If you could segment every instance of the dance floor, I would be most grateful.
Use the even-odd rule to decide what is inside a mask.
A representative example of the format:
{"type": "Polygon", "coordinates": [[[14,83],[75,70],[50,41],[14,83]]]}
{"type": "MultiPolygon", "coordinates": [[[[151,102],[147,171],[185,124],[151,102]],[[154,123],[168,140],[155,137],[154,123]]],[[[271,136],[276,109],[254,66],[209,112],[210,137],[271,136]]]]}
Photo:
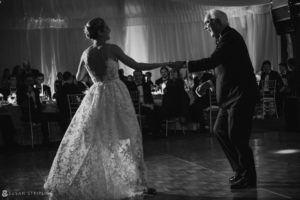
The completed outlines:
{"type": "MultiPolygon", "coordinates": [[[[219,145],[214,137],[208,133],[188,132],[185,136],[178,131],[167,138],[154,139],[150,137],[144,137],[144,143],[145,159],[148,170],[148,174],[149,186],[157,189],[158,193],[155,197],[147,197],[147,199],[160,200],[186,200],[215,199],[219,200],[236,199],[244,200],[253,199],[261,200],[268,199],[300,199],[300,132],[286,132],[281,126],[281,120],[264,121],[255,121],[251,145],[254,151],[257,169],[258,179],[258,184],[257,189],[253,189],[231,190],[227,179],[233,174],[228,163],[219,145]]],[[[11,152],[1,152],[0,157],[0,171],[1,191],[3,199],[48,199],[42,189],[43,181],[47,175],[56,151],[57,145],[51,147],[39,147],[34,150],[22,149],[11,152]]]]}

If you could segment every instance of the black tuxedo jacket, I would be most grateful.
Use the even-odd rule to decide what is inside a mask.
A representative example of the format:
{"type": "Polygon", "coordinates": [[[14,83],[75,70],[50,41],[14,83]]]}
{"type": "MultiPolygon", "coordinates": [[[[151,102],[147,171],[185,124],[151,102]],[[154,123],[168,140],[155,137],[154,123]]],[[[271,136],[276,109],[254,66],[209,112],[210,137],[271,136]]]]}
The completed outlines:
{"type": "Polygon", "coordinates": [[[210,57],[192,61],[188,62],[188,67],[190,72],[202,71],[203,70],[214,69],[215,73],[216,93],[218,103],[221,107],[225,108],[249,101],[250,100],[256,101],[258,97],[258,89],[255,76],[249,54],[245,43],[241,35],[235,30],[231,27],[227,26],[222,32],[218,40],[217,45],[215,50],[210,57]]]}

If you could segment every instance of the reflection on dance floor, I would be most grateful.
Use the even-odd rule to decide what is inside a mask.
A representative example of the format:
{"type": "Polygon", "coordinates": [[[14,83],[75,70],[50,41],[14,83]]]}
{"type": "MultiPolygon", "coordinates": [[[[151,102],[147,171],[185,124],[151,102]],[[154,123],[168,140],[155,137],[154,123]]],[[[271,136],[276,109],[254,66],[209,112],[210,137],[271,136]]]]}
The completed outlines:
{"type": "MultiPolygon", "coordinates": [[[[192,132],[185,135],[179,134],[174,134],[166,139],[155,139],[144,137],[144,143],[145,159],[148,170],[149,187],[157,188],[158,192],[157,196],[146,198],[156,200],[187,200],[210,199],[238,199],[242,200],[247,199],[296,199],[300,198],[300,175],[299,171],[300,167],[300,153],[296,151],[285,151],[291,149],[300,150],[300,137],[299,133],[286,132],[282,131],[265,131],[256,129],[251,142],[255,154],[258,177],[258,189],[230,190],[228,179],[232,174],[230,167],[222,151],[214,137],[207,133],[198,133],[192,132]]],[[[43,192],[42,187],[44,180],[47,175],[56,151],[57,145],[51,147],[43,148],[38,148],[33,151],[24,149],[12,152],[0,152],[0,183],[1,195],[7,199],[47,199],[47,194],[43,192]]]]}

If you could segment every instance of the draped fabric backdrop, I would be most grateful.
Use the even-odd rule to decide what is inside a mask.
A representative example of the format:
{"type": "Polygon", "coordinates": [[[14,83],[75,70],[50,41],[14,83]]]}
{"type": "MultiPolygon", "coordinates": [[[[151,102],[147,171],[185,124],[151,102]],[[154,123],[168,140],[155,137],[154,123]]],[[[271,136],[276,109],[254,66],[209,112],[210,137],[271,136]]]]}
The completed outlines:
{"type": "MultiPolygon", "coordinates": [[[[228,14],[230,25],[238,30],[244,38],[248,47],[255,71],[259,72],[262,61],[267,59],[271,61],[275,70],[280,60],[280,47],[279,38],[276,34],[272,20],[270,4],[263,4],[247,6],[220,6],[229,2],[218,0],[211,1],[191,0],[166,0],[162,1],[152,0],[91,0],[87,1],[79,0],[68,1],[64,0],[49,0],[45,1],[33,0],[4,0],[0,6],[0,35],[1,71],[7,67],[11,69],[16,65],[20,65],[24,59],[29,60],[33,68],[37,68],[45,74],[45,80],[52,88],[57,72],[71,71],[75,75],[82,51],[90,45],[83,33],[83,26],[90,19],[94,17],[103,17],[112,29],[110,42],[118,45],[130,56],[139,62],[162,62],[180,60],[191,60],[209,56],[215,48],[215,42],[203,28],[203,19],[207,9],[216,8],[223,10],[228,14]]],[[[152,71],[154,80],[159,77],[159,68],[152,71]]],[[[127,75],[133,73],[131,69],[121,64],[127,75]]],[[[232,1],[236,5],[243,1],[232,1]]]]}

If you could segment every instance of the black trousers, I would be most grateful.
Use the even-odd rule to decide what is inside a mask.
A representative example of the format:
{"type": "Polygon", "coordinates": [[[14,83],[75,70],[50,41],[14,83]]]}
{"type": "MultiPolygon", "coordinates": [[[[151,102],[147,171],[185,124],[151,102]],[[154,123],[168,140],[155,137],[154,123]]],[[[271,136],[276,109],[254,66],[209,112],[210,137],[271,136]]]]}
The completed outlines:
{"type": "Polygon", "coordinates": [[[246,172],[254,178],[256,178],[256,174],[254,158],[252,150],[249,144],[251,134],[252,126],[252,122],[253,114],[255,106],[255,101],[248,100],[243,103],[239,103],[226,109],[220,108],[214,127],[214,133],[220,144],[224,152],[228,159],[233,171],[238,172],[246,172]]]}

